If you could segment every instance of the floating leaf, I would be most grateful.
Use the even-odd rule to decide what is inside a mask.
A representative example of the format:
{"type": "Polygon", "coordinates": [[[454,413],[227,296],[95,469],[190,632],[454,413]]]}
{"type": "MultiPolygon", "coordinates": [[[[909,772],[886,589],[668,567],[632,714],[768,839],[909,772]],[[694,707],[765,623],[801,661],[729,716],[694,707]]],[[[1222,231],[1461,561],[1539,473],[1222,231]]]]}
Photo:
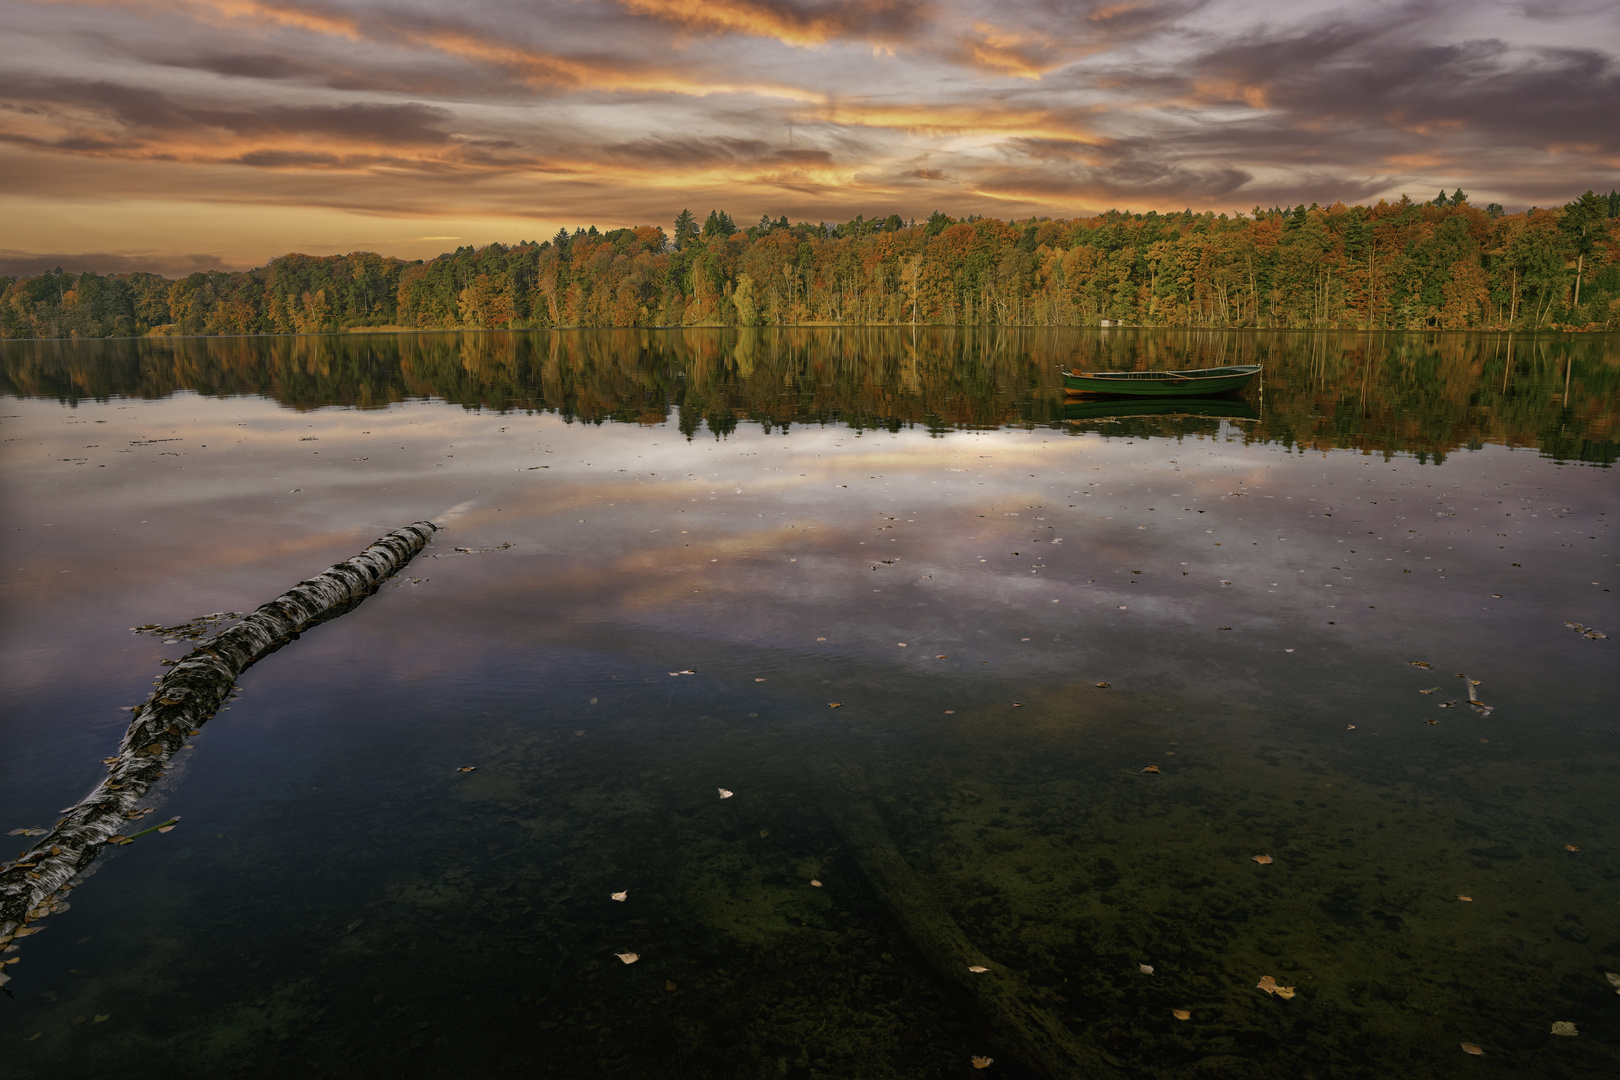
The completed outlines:
{"type": "Polygon", "coordinates": [[[1270,994],[1275,992],[1277,985],[1273,977],[1269,975],[1263,975],[1256,987],[1270,994]]]}
{"type": "Polygon", "coordinates": [[[947,658],[948,654],[937,654],[935,658],[938,659],[943,659],[947,658]]]}
{"type": "Polygon", "coordinates": [[[759,830],[759,835],[761,839],[767,838],[769,834],[769,830],[767,828],[763,828],[759,830]]]}
{"type": "Polygon", "coordinates": [[[1346,730],[1356,730],[1356,725],[1347,725],[1346,730]]]}
{"type": "Polygon", "coordinates": [[[817,879],[811,879],[809,883],[812,887],[818,888],[822,887],[822,882],[817,879]]]}
{"type": "Polygon", "coordinates": [[[639,954],[632,952],[614,954],[626,965],[632,964],[639,960],[639,954]]]}
{"type": "Polygon", "coordinates": [[[1189,1020],[1191,1015],[1189,1010],[1181,1009],[1173,1009],[1172,1012],[1173,1017],[1179,1020],[1189,1020]]]}
{"type": "Polygon", "coordinates": [[[842,702],[829,702],[828,704],[830,708],[837,708],[842,707],[842,702]]]}
{"type": "Polygon", "coordinates": [[[970,1059],[974,1069],[984,1069],[990,1067],[993,1063],[993,1058],[985,1056],[974,1056],[970,1059]]]}
{"type": "Polygon", "coordinates": [[[1560,1036],[1573,1037],[1577,1036],[1578,1032],[1575,1023],[1568,1021],[1553,1022],[1551,1029],[1551,1034],[1560,1036]]]}
{"type": "Polygon", "coordinates": [[[1151,965],[1143,964],[1139,964],[1139,971],[1143,974],[1150,975],[1154,973],[1154,967],[1151,965]]]}
{"type": "Polygon", "coordinates": [[[1099,688],[1109,688],[1111,684],[1107,682],[1099,682],[1093,685],[1099,688]]]}
{"type": "Polygon", "coordinates": [[[733,797],[734,793],[733,791],[723,788],[717,788],[720,799],[727,799],[733,797]]]}
{"type": "Polygon", "coordinates": [[[1612,987],[1620,988],[1620,973],[1610,972],[1605,972],[1605,976],[1612,987]]]}
{"type": "Polygon", "coordinates": [[[99,1023],[110,1019],[110,1014],[95,1014],[92,1023],[99,1023]]]}
{"type": "Polygon", "coordinates": [[[1154,765],[1150,765],[1139,770],[1143,773],[1152,773],[1156,774],[1161,772],[1160,768],[1154,765]]]}
{"type": "Polygon", "coordinates": [[[611,900],[623,902],[627,900],[628,890],[611,893],[611,900]]]}
{"type": "Polygon", "coordinates": [[[476,767],[474,766],[464,766],[458,768],[457,771],[465,773],[468,772],[475,771],[476,767]]]}
{"type": "Polygon", "coordinates": [[[666,980],[665,987],[666,991],[675,991],[677,988],[677,984],[670,980],[666,980]]]}
{"type": "Polygon", "coordinates": [[[1437,686],[1428,689],[1424,689],[1417,691],[1421,694],[1426,695],[1431,695],[1437,692],[1441,688],[1437,686]]]}
{"type": "Polygon", "coordinates": [[[172,824],[159,826],[156,831],[161,834],[171,831],[178,826],[172,824]]]}
{"type": "Polygon", "coordinates": [[[1579,852],[1580,848],[1576,846],[1564,844],[1564,850],[1572,852],[1579,852]]]}
{"type": "Polygon", "coordinates": [[[761,683],[767,681],[766,678],[758,677],[753,680],[757,683],[761,683]]]}
{"type": "Polygon", "coordinates": [[[1470,896],[1458,894],[1457,899],[1462,902],[1472,902],[1473,898],[1470,896]]]}
{"type": "Polygon", "coordinates": [[[903,642],[899,642],[901,643],[897,643],[897,646],[902,648],[907,647],[907,643],[903,642]]]}
{"type": "Polygon", "coordinates": [[[1409,662],[1409,665],[1423,669],[1432,669],[1432,665],[1430,663],[1423,661],[1413,661],[1409,662]]]}
{"type": "Polygon", "coordinates": [[[1268,855],[1257,855],[1252,857],[1252,860],[1261,865],[1267,865],[1273,863],[1274,860],[1268,855]]]}
{"type": "Polygon", "coordinates": [[[1465,1053],[1476,1056],[1483,1055],[1484,1051],[1478,1044],[1464,1042],[1459,1045],[1465,1053]]]}
{"type": "Polygon", "coordinates": [[[979,965],[973,965],[968,967],[968,970],[972,973],[984,973],[989,970],[987,967],[979,965]]]}
{"type": "Polygon", "coordinates": [[[1275,992],[1278,997],[1285,999],[1291,999],[1295,997],[1297,990],[1293,987],[1286,987],[1278,986],[1275,992]]]}

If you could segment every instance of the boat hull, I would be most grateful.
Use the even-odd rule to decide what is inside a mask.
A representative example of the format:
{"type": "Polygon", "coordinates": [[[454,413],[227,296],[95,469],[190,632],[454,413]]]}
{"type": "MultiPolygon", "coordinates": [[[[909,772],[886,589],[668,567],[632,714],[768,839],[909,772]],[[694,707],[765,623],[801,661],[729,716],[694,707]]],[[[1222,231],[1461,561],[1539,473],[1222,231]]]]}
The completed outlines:
{"type": "Polygon", "coordinates": [[[1242,389],[1260,370],[1259,364],[1193,371],[1139,372],[1118,373],[1106,372],[1081,373],[1065,371],[1063,375],[1066,392],[1135,397],[1198,397],[1229,393],[1242,389]]]}

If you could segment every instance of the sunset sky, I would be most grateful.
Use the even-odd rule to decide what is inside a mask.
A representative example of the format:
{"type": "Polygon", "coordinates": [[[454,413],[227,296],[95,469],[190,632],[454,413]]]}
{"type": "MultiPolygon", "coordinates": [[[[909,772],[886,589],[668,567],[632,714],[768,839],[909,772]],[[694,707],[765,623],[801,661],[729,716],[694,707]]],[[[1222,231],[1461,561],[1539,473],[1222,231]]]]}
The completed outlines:
{"type": "Polygon", "coordinates": [[[682,210],[724,209],[745,226],[764,214],[813,221],[889,215],[1077,216],[1111,208],[1245,211],[1256,205],[1430,197],[1442,186],[1518,210],[1620,185],[1620,8],[1613,1],[1260,3],[1247,0],[1005,0],[997,4],[944,0],[460,0],[11,0],[0,9],[0,271],[246,268],[291,250],[319,254],[363,250],[418,259],[463,245],[548,239],[560,226],[663,224],[682,210]]]}

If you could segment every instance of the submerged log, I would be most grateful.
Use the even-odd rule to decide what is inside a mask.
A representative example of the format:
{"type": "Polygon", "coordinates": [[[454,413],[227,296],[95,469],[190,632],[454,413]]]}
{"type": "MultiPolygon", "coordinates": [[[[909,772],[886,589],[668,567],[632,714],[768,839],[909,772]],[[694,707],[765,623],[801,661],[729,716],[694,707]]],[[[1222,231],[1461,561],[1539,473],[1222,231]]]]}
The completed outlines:
{"type": "Polygon", "coordinates": [[[30,849],[0,869],[0,947],[33,931],[28,925],[56,906],[64,886],[93,860],[105,842],[120,842],[119,829],[133,816],[137,802],[162,774],[168,759],[222,706],[243,670],[297,637],[303,630],[349,611],[411,560],[430,540],[438,526],[421,520],[383,536],[359,554],[299,584],[193,650],[168,671],[151,697],[137,709],[115,756],[107,760],[109,774],[30,849]]]}
{"type": "Polygon", "coordinates": [[[867,790],[863,772],[851,762],[823,757],[812,760],[811,767],[825,789],[824,805],[838,834],[880,900],[938,976],[970,999],[1008,1050],[1029,1067],[1054,1080],[1119,1076],[1118,1071],[1093,1047],[1075,1036],[1039,999],[1020,974],[983,954],[970,940],[928,886],[897,849],[867,790]]]}

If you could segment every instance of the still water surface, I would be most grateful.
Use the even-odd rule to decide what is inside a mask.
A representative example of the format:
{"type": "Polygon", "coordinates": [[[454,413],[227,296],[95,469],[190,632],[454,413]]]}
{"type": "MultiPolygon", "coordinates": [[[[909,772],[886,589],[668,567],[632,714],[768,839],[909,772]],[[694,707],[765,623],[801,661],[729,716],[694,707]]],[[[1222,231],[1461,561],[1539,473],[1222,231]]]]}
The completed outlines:
{"type": "Polygon", "coordinates": [[[191,647],[128,629],[254,607],[400,524],[437,517],[445,531],[378,595],[246,672],[241,698],[198,733],[150,801],[181,827],[101,856],[70,903],[18,947],[0,995],[0,1076],[908,1078],[1032,1075],[912,946],[832,822],[827,769],[859,773],[897,848],[975,946],[1027,979],[1033,1000],[1128,1077],[1612,1077],[1620,1068],[1620,888],[1615,586],[1620,338],[1437,335],[875,332],[736,333],[729,330],[3,344],[4,493],[0,829],[48,826],[89,787],[162,665],[191,647]],[[1263,362],[1244,399],[1155,410],[1064,402],[1057,365],[1126,369],[1263,362]],[[1255,987],[1266,975],[1298,991],[1287,1001],[1255,987]]]}

